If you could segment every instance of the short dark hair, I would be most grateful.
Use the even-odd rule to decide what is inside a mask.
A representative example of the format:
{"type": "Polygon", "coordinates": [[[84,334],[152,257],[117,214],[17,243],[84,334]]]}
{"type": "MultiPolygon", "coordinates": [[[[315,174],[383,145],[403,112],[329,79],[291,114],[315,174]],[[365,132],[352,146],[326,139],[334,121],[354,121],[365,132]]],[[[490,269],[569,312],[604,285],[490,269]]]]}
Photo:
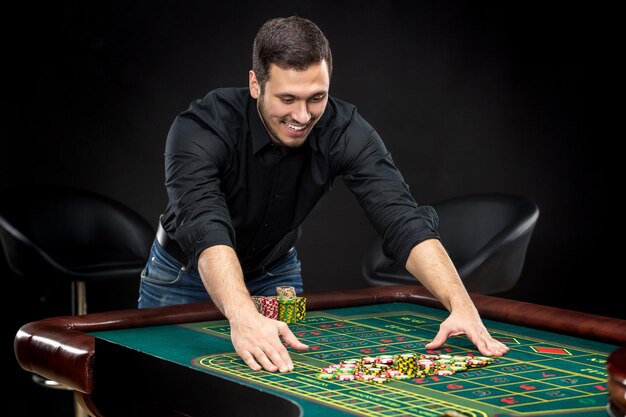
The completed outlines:
{"type": "Polygon", "coordinates": [[[269,76],[269,69],[272,63],[283,69],[305,70],[311,65],[325,60],[328,66],[329,76],[332,72],[332,55],[328,40],[316,24],[309,20],[298,16],[276,18],[266,21],[259,30],[254,40],[252,62],[252,67],[262,90],[269,76]]]}

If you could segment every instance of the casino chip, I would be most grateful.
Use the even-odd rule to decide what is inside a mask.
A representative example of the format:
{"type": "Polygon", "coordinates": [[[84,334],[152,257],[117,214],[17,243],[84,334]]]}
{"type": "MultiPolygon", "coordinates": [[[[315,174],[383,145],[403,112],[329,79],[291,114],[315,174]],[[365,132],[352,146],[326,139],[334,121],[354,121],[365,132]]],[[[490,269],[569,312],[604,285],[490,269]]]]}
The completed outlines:
{"type": "Polygon", "coordinates": [[[462,356],[404,353],[393,356],[389,355],[374,357],[363,357],[359,359],[348,359],[321,369],[318,378],[325,379],[332,379],[342,381],[351,381],[356,380],[379,384],[387,383],[393,380],[407,380],[415,378],[424,378],[431,375],[444,376],[452,375],[457,372],[462,372],[468,369],[480,367],[493,363],[493,358],[478,356],[462,356]]]}
{"type": "Polygon", "coordinates": [[[284,322],[290,324],[296,323],[306,319],[306,298],[296,296],[295,288],[288,286],[280,286],[276,288],[277,292],[277,296],[251,296],[258,312],[269,318],[276,319],[284,322]]]}

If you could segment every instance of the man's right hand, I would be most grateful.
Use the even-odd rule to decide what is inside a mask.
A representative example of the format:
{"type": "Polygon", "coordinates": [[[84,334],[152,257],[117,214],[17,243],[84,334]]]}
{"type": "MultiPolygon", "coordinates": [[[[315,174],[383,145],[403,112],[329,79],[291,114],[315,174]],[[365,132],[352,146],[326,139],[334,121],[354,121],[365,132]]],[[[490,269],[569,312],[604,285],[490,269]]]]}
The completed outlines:
{"type": "Polygon", "coordinates": [[[288,372],[293,370],[294,366],[289,354],[283,342],[288,346],[300,351],[307,350],[308,346],[299,341],[291,331],[286,323],[263,316],[263,315],[255,311],[248,314],[240,314],[230,319],[231,339],[237,353],[251,369],[256,370],[264,369],[271,372],[288,372]]]}
{"type": "Polygon", "coordinates": [[[298,341],[286,323],[268,318],[258,312],[245,285],[242,269],[234,249],[225,245],[215,245],[204,250],[198,260],[198,269],[203,282],[212,300],[229,321],[231,329],[231,340],[236,351],[248,366],[254,370],[265,369],[272,372],[278,371],[285,372],[293,370],[293,363],[283,342],[287,345],[297,350],[305,350],[309,347],[298,341]]]}

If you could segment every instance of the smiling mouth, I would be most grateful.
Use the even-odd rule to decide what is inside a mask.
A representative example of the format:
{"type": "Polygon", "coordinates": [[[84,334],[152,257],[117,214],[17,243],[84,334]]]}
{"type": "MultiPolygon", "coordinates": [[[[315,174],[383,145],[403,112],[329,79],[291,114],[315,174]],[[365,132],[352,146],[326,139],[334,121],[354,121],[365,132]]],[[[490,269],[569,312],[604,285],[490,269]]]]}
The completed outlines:
{"type": "Polygon", "coordinates": [[[284,122],[285,125],[290,129],[296,131],[301,131],[305,129],[308,125],[309,124],[305,125],[293,124],[288,122],[284,122]]]}

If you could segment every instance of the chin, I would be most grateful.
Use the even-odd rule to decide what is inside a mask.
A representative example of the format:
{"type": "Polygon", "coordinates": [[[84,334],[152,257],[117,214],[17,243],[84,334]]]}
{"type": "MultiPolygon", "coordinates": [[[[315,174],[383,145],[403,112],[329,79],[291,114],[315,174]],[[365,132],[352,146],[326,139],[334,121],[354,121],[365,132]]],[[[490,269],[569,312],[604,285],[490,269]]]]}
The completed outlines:
{"type": "Polygon", "coordinates": [[[305,143],[306,143],[307,137],[303,137],[303,138],[283,140],[284,139],[281,139],[281,143],[287,148],[297,148],[301,146],[305,143]]]}

